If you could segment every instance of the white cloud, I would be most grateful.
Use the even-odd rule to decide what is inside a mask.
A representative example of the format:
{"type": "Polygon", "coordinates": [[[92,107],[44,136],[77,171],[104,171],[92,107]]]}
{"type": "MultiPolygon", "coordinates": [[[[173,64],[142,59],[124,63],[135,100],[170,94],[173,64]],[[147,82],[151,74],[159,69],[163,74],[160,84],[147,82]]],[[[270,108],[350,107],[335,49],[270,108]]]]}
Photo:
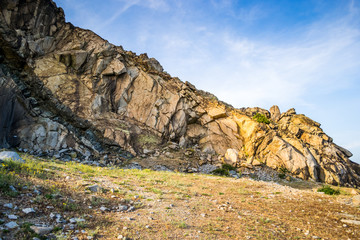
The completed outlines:
{"type": "MultiPolygon", "coordinates": [[[[213,92],[222,99],[236,106],[245,106],[268,105],[270,101],[277,104],[293,105],[298,103],[309,106],[310,102],[306,102],[305,97],[307,93],[317,87],[319,94],[336,90],[349,86],[352,82],[344,77],[344,71],[354,71],[360,67],[360,30],[351,24],[352,18],[346,17],[330,22],[321,21],[313,25],[304,27],[298,32],[284,33],[283,39],[289,39],[281,42],[276,42],[270,38],[261,40],[242,37],[227,30],[218,30],[217,35],[210,38],[200,36],[188,36],[181,34],[172,35],[180,50],[190,52],[203,52],[202,56],[208,57],[201,60],[195,54],[172,56],[185,62],[179,75],[183,76],[183,80],[193,82],[201,88],[213,92]],[[193,69],[189,64],[194,62],[194,58],[200,63],[190,72],[183,69],[193,69]],[[208,42],[212,43],[211,47],[205,49],[201,46],[200,42],[208,42]],[[178,44],[184,41],[188,44],[178,44]],[[221,51],[214,51],[214,49],[221,49],[221,51]]],[[[170,67],[170,72],[178,72],[179,64],[170,67]]]]}

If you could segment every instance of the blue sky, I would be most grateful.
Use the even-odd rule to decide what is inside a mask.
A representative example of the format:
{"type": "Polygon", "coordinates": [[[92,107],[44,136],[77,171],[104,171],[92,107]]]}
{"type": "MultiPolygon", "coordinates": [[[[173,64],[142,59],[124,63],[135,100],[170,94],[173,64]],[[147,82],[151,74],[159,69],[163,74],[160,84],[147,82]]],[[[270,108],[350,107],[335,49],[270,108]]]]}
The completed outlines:
{"type": "Polygon", "coordinates": [[[55,0],[58,6],[64,9],[67,20],[80,27],[92,30],[105,39],[114,44],[119,45],[138,54],[147,52],[148,56],[156,58],[171,75],[192,83],[198,88],[214,93],[219,99],[229,103],[235,107],[250,107],[257,106],[267,109],[276,104],[282,112],[294,107],[299,112],[321,123],[324,131],[333,138],[335,143],[350,150],[354,155],[351,159],[360,164],[360,0],[237,0],[106,0],[55,0]]]}

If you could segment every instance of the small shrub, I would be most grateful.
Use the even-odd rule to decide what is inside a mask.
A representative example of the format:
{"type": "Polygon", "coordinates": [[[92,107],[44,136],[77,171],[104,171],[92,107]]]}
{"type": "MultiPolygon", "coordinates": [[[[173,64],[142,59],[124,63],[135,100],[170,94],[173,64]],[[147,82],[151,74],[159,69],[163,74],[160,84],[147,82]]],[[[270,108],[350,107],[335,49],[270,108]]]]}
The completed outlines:
{"type": "Polygon", "coordinates": [[[179,222],[178,225],[179,228],[184,229],[188,228],[188,225],[184,222],[179,222]]]}
{"type": "Polygon", "coordinates": [[[28,222],[26,222],[21,225],[19,230],[16,234],[17,239],[30,239],[37,238],[43,240],[44,240],[47,238],[39,235],[34,232],[30,227],[35,224],[33,224],[28,222]]]}
{"type": "Polygon", "coordinates": [[[160,189],[154,188],[149,189],[154,193],[157,194],[162,195],[163,193],[160,189]]]}
{"type": "Polygon", "coordinates": [[[280,167],[279,169],[280,173],[278,175],[279,178],[284,179],[286,178],[286,173],[290,173],[289,172],[285,167],[280,167]]]}
{"type": "Polygon", "coordinates": [[[270,121],[265,115],[260,113],[255,113],[257,114],[253,116],[253,119],[260,123],[262,123],[269,124],[270,122],[270,121]]]}
{"type": "Polygon", "coordinates": [[[216,169],[211,172],[212,174],[220,176],[229,176],[230,174],[229,175],[229,170],[221,168],[217,169],[216,169]]]}
{"type": "Polygon", "coordinates": [[[12,190],[10,187],[11,186],[21,187],[23,184],[18,177],[17,178],[14,172],[9,172],[5,169],[3,168],[1,169],[0,170],[0,192],[2,192],[11,197],[15,197],[19,195],[19,193],[12,190]]]}
{"type": "Polygon", "coordinates": [[[286,175],[282,173],[281,173],[277,175],[279,176],[278,177],[281,179],[285,179],[286,175]]]}
{"type": "Polygon", "coordinates": [[[326,185],[322,187],[317,190],[317,192],[323,192],[328,195],[339,195],[340,193],[340,191],[338,190],[336,190],[327,185],[326,185]]]}
{"type": "Polygon", "coordinates": [[[232,170],[236,171],[236,167],[233,166],[229,164],[223,164],[222,166],[222,170],[223,169],[230,171],[232,170]]]}

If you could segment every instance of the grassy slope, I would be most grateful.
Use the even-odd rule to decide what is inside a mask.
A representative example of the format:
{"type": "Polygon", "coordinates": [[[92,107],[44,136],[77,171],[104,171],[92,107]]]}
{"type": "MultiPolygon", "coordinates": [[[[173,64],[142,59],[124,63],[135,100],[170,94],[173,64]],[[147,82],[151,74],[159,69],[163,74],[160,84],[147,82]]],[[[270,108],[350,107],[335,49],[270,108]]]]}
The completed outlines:
{"type": "MultiPolygon", "coordinates": [[[[28,225],[41,222],[58,227],[53,232],[60,240],[76,236],[81,240],[91,236],[95,239],[116,239],[120,235],[135,239],[303,239],[312,239],[316,236],[325,239],[360,239],[360,226],[342,223],[341,219],[360,219],[360,209],[347,204],[351,196],[345,193],[346,189],[341,189],[343,194],[336,196],[327,196],[308,189],[317,185],[301,182],[301,188],[308,188],[300,190],[298,182],[296,188],[273,183],[256,181],[244,178],[236,179],[194,174],[115,169],[94,167],[71,162],[66,163],[47,159],[37,159],[23,154],[26,164],[16,164],[12,162],[4,162],[0,168],[0,212],[6,211],[2,204],[11,202],[20,208],[31,207],[36,208],[36,214],[25,215],[19,210],[15,214],[19,215],[18,224],[22,226],[18,231],[2,232],[2,239],[25,239],[35,235],[29,231],[28,225]],[[63,230],[49,215],[54,212],[59,213],[66,219],[76,217],[85,218],[85,222],[77,224],[76,228],[71,230],[67,227],[63,230]],[[133,212],[99,211],[101,205],[111,209],[124,204],[133,206],[137,209],[133,212]],[[105,191],[93,193],[85,189],[91,184],[97,184],[103,187],[105,191]],[[11,184],[19,190],[18,194],[13,193],[8,188],[11,184]],[[33,194],[34,186],[41,191],[40,195],[33,194]]],[[[0,217],[6,220],[6,215],[0,217]]]]}

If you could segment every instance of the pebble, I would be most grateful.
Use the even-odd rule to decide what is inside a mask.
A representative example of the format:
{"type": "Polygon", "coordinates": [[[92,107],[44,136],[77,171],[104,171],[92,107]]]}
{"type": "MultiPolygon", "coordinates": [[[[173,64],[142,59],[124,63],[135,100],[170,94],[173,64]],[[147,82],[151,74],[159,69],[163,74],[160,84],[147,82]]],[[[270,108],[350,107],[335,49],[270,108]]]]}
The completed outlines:
{"type": "Polygon", "coordinates": [[[11,185],[10,187],[9,185],[10,190],[14,192],[17,192],[16,188],[11,185]]]}
{"type": "Polygon", "coordinates": [[[73,218],[69,219],[69,222],[73,224],[74,223],[84,222],[87,220],[80,218],[73,218]]]}
{"type": "Polygon", "coordinates": [[[102,188],[98,185],[91,185],[93,186],[88,186],[90,187],[86,188],[92,192],[98,192],[102,190],[102,188]]]}
{"type": "Polygon", "coordinates": [[[126,211],[131,212],[135,210],[135,207],[132,206],[126,211]]]}
{"type": "MultiPolygon", "coordinates": [[[[341,219],[341,222],[350,224],[359,225],[360,225],[360,221],[356,220],[353,220],[341,219]]],[[[345,223],[344,225],[346,225],[345,223]]]]}
{"type": "Polygon", "coordinates": [[[35,189],[34,192],[35,194],[40,195],[41,193],[39,190],[35,189]]]}
{"type": "Polygon", "coordinates": [[[31,229],[36,233],[42,236],[42,235],[46,235],[50,233],[54,228],[52,226],[50,227],[34,226],[30,226],[31,229]]]}
{"type": "Polygon", "coordinates": [[[11,209],[13,208],[13,204],[11,203],[6,203],[8,204],[4,204],[3,206],[11,209]]]}
{"type": "Polygon", "coordinates": [[[24,208],[26,209],[22,209],[22,211],[26,214],[33,213],[36,211],[32,208],[24,208]]]}
{"type": "Polygon", "coordinates": [[[8,215],[7,217],[12,220],[16,220],[19,218],[15,215],[8,215]]]}
{"type": "Polygon", "coordinates": [[[16,222],[12,221],[6,224],[5,225],[6,228],[11,229],[17,228],[19,226],[16,222]]]}
{"type": "Polygon", "coordinates": [[[126,211],[128,208],[128,206],[124,205],[120,205],[118,208],[119,211],[126,211]]]}
{"type": "Polygon", "coordinates": [[[108,208],[107,208],[103,206],[99,208],[101,209],[99,210],[104,211],[108,211],[108,208]]]}

